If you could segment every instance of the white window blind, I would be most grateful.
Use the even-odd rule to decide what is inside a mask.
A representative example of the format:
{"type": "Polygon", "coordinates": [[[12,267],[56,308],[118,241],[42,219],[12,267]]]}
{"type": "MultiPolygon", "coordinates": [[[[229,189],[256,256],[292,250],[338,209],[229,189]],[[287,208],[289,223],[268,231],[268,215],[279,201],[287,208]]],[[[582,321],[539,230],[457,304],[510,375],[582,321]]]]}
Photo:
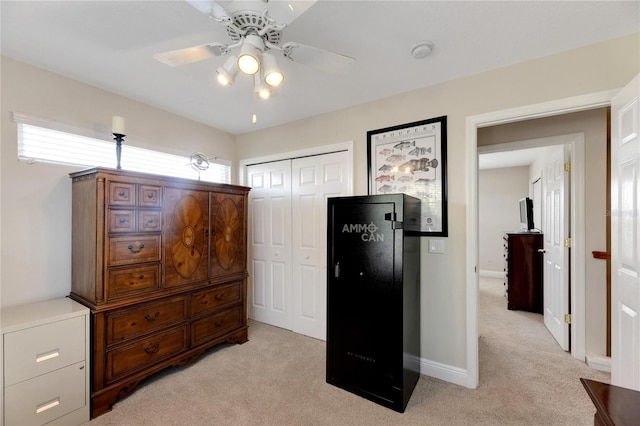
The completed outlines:
{"type": "MultiPolygon", "coordinates": [[[[115,141],[111,142],[40,127],[24,123],[18,123],[18,159],[29,162],[43,162],[63,164],[84,167],[116,167],[116,154],[115,141]]],[[[190,157],[184,157],[157,151],[135,147],[127,144],[126,140],[122,145],[121,166],[123,170],[137,171],[175,177],[181,177],[219,183],[231,183],[231,163],[225,160],[217,159],[210,159],[208,170],[197,170],[192,167],[190,157]]]]}

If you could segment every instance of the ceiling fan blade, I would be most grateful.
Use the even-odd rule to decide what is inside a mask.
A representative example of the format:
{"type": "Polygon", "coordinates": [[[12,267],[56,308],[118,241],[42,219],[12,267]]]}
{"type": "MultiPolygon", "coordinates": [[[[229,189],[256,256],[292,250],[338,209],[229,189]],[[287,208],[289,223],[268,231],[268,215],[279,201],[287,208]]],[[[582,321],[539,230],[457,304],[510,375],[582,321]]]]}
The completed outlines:
{"type": "MultiPolygon", "coordinates": [[[[210,0],[186,0],[188,3],[202,13],[213,17],[218,20],[228,15],[228,14],[224,7],[218,1],[210,0]]],[[[224,3],[229,3],[228,1],[224,3]]]]}
{"type": "Polygon", "coordinates": [[[269,12],[269,17],[275,20],[279,24],[284,24],[289,25],[316,3],[316,0],[294,1],[271,0],[267,5],[269,12]]]}
{"type": "Polygon", "coordinates": [[[229,1],[199,0],[185,0],[202,13],[213,17],[218,20],[224,17],[230,17],[235,13],[241,11],[251,10],[260,12],[266,8],[269,12],[269,17],[275,20],[279,24],[283,24],[287,25],[291,23],[315,4],[317,0],[292,1],[280,0],[272,0],[268,1],[262,0],[233,0],[229,1]]]}
{"type": "Polygon", "coordinates": [[[301,64],[308,65],[328,73],[337,74],[346,74],[350,72],[355,63],[355,59],[350,57],[294,42],[287,42],[281,46],[284,56],[293,61],[301,64]]]}
{"type": "Polygon", "coordinates": [[[220,56],[228,53],[228,46],[221,43],[211,43],[202,45],[181,49],[155,54],[153,58],[169,66],[176,66],[188,64],[196,62],[216,56],[220,56]]]}

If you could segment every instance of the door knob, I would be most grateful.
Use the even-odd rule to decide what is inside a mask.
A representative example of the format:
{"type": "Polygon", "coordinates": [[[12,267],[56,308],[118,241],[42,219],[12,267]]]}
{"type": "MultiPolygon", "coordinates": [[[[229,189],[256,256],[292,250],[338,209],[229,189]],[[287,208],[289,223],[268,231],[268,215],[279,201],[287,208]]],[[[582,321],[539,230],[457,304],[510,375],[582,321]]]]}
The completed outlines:
{"type": "Polygon", "coordinates": [[[542,248],[537,250],[539,253],[546,253],[546,249],[542,248]]]}

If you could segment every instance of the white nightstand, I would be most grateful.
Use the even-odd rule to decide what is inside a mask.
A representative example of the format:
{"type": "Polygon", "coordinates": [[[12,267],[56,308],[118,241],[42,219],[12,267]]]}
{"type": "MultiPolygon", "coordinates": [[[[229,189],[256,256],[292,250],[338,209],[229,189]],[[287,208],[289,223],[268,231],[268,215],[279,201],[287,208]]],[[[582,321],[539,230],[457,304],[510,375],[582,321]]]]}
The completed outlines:
{"type": "Polygon", "coordinates": [[[90,405],[89,369],[90,351],[89,322],[90,310],[71,299],[65,298],[38,303],[13,307],[1,310],[3,365],[3,401],[4,413],[3,424],[7,426],[22,425],[76,425],[89,421],[90,405]]]}

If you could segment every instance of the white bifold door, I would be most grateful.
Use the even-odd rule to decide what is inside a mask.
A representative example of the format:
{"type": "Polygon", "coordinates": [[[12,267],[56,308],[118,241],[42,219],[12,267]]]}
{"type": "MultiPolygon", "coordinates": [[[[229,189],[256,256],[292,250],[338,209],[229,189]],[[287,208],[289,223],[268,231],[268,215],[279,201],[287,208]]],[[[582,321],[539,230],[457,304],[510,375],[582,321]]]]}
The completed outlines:
{"type": "Polygon", "coordinates": [[[247,166],[247,180],[252,189],[249,194],[249,318],[320,339],[326,340],[326,283],[327,197],[351,195],[348,156],[346,151],[247,166]]]}

